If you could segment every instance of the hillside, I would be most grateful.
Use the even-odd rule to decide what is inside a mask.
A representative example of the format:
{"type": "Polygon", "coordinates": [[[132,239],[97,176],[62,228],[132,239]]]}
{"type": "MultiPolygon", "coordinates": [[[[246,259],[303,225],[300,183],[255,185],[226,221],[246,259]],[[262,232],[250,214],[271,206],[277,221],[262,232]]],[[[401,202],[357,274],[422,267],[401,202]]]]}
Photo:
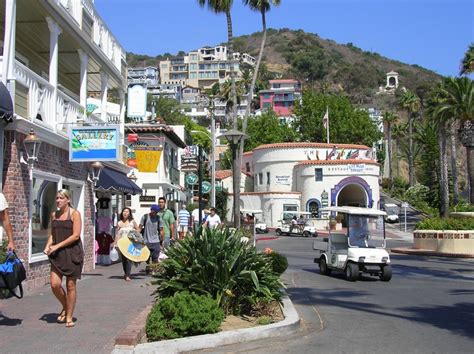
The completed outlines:
{"type": "MultiPolygon", "coordinates": [[[[267,39],[263,61],[268,71],[266,78],[296,78],[303,82],[306,87],[310,86],[347,94],[353,102],[360,105],[375,106],[381,109],[394,108],[395,101],[393,96],[376,95],[379,86],[384,86],[386,79],[385,74],[390,71],[398,71],[400,85],[415,91],[419,96],[423,96],[429,87],[440,80],[441,76],[417,65],[410,65],[381,56],[377,53],[364,51],[350,43],[346,44],[339,44],[331,40],[321,39],[317,34],[307,33],[301,30],[280,29],[280,30],[269,29],[267,33],[267,39]]],[[[234,47],[236,51],[248,53],[256,57],[260,46],[262,33],[258,32],[235,38],[234,47]]],[[[127,62],[130,67],[143,66],[157,66],[160,60],[174,56],[173,54],[166,53],[153,57],[131,53],[127,53],[127,62]]],[[[175,55],[184,55],[183,51],[175,55]]]]}

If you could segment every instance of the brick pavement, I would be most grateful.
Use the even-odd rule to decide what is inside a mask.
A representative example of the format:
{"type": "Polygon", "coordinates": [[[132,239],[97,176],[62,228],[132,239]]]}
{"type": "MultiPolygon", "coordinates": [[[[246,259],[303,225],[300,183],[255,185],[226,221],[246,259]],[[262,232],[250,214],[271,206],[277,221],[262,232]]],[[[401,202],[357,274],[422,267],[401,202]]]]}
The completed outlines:
{"type": "Polygon", "coordinates": [[[70,353],[110,353],[113,349],[115,337],[147,306],[153,301],[152,293],[156,287],[149,284],[152,278],[147,276],[142,272],[143,266],[132,269],[132,281],[124,282],[121,264],[116,264],[109,266],[99,266],[93,271],[83,274],[82,278],[78,283],[78,299],[74,317],[77,318],[76,327],[67,329],[64,324],[56,324],[56,318],[61,306],[47,286],[27,295],[21,300],[14,298],[0,299],[0,352],[23,353],[49,353],[53,352],[70,353]]]}

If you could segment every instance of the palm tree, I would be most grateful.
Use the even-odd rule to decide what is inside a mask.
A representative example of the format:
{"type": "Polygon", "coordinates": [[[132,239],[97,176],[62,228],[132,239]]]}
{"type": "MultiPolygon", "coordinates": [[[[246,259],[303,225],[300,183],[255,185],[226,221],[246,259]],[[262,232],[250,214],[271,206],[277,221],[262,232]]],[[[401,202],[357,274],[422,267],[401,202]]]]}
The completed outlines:
{"type": "Polygon", "coordinates": [[[408,133],[409,143],[408,152],[409,152],[407,156],[408,160],[409,174],[409,185],[412,186],[414,185],[414,172],[414,157],[413,134],[413,125],[414,121],[417,116],[420,109],[420,99],[411,90],[405,90],[400,98],[399,103],[402,107],[407,110],[408,116],[408,133]]]}
{"type": "MultiPolygon", "coordinates": [[[[234,72],[233,51],[233,39],[232,20],[230,11],[233,4],[233,0],[198,0],[199,5],[202,7],[207,6],[212,11],[218,14],[225,13],[227,22],[228,46],[227,50],[228,56],[230,59],[230,74],[232,93],[233,101],[236,102],[237,101],[236,97],[235,78],[234,72]]],[[[234,121],[234,128],[237,129],[237,107],[235,104],[233,107],[232,118],[234,121]]]]}
{"type": "Polygon", "coordinates": [[[386,128],[387,146],[387,154],[389,169],[389,175],[390,187],[391,189],[393,184],[392,163],[392,124],[396,123],[398,117],[391,112],[384,112],[382,119],[383,123],[386,128]]]}
{"type": "Polygon", "coordinates": [[[394,124],[391,130],[392,132],[392,136],[395,140],[396,148],[396,157],[397,155],[396,164],[396,171],[397,177],[400,177],[400,159],[401,153],[400,149],[401,145],[401,138],[406,136],[407,132],[407,125],[402,123],[397,123],[399,124],[394,124]]]}
{"type": "Polygon", "coordinates": [[[449,130],[450,145],[451,155],[451,168],[453,184],[453,204],[456,205],[459,203],[459,192],[458,181],[457,158],[456,132],[457,121],[455,120],[451,120],[449,130]]]}
{"type": "Polygon", "coordinates": [[[464,58],[461,62],[460,75],[466,75],[474,72],[474,43],[471,43],[468,49],[465,54],[464,58]]]}
{"type": "Polygon", "coordinates": [[[450,121],[457,120],[461,122],[462,126],[460,130],[461,140],[466,149],[468,178],[470,189],[469,197],[471,204],[474,200],[474,122],[474,86],[473,81],[466,77],[458,78],[449,77],[444,80],[440,89],[440,101],[436,111],[437,114],[444,117],[450,121]]]}
{"type": "MultiPolygon", "coordinates": [[[[244,117],[242,129],[243,133],[246,133],[248,117],[250,114],[250,107],[253,97],[259,69],[260,65],[263,55],[266,39],[267,32],[266,21],[266,13],[271,9],[271,5],[277,6],[280,5],[281,0],[243,0],[244,5],[249,6],[251,10],[260,12],[262,21],[262,30],[263,34],[259,53],[256,64],[255,66],[249,91],[248,92],[247,105],[246,112],[244,117]]],[[[244,145],[241,143],[239,154],[239,158],[241,162],[243,154],[244,145]]]]}

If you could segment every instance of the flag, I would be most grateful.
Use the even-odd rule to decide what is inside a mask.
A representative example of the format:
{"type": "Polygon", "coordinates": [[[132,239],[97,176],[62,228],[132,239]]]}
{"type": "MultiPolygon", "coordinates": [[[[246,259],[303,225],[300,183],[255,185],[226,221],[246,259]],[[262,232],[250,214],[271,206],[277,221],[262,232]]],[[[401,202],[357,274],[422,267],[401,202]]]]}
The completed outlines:
{"type": "Polygon", "coordinates": [[[338,154],[336,159],[338,160],[343,158],[344,156],[345,149],[343,148],[338,154]]]}
{"type": "Polygon", "coordinates": [[[351,157],[352,151],[353,150],[349,150],[347,154],[346,155],[345,159],[349,159],[350,155],[351,157]]]}
{"type": "Polygon", "coordinates": [[[323,118],[323,125],[325,129],[328,129],[329,118],[328,109],[327,107],[326,112],[323,118]]]}
{"type": "Polygon", "coordinates": [[[349,157],[349,159],[354,159],[358,157],[359,155],[359,150],[354,150],[349,157]]]}
{"type": "Polygon", "coordinates": [[[319,160],[319,153],[320,152],[316,151],[316,160],[319,160]]]}
{"type": "Polygon", "coordinates": [[[337,152],[337,148],[335,145],[329,154],[326,158],[326,160],[330,160],[336,153],[337,152]]]}

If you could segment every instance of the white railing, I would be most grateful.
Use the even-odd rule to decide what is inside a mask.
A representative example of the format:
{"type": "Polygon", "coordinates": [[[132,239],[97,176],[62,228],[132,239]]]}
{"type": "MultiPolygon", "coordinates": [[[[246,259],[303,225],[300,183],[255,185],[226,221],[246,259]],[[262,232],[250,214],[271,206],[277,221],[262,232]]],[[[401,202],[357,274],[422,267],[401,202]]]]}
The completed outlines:
{"type": "Polygon", "coordinates": [[[56,2],[62,6],[71,16],[77,23],[80,27],[81,26],[82,18],[82,11],[81,0],[56,0],[56,2]]]}
{"type": "Polygon", "coordinates": [[[57,99],[57,114],[58,120],[57,125],[57,129],[67,133],[68,129],[68,126],[82,121],[84,116],[85,108],[76,101],[64,93],[58,90],[57,99]]]}

